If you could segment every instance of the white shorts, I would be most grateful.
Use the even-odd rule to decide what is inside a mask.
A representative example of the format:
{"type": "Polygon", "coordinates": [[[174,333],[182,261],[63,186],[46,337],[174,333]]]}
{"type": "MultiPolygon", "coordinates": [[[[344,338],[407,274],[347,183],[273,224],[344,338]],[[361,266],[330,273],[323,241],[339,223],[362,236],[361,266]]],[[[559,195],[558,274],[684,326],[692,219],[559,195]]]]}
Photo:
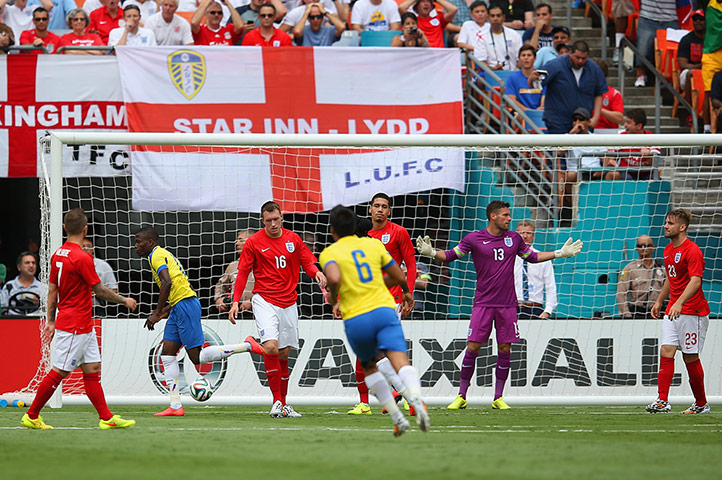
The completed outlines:
{"type": "Polygon", "coordinates": [[[258,294],[254,294],[251,301],[261,344],[268,340],[277,340],[279,349],[289,347],[298,348],[299,344],[298,317],[298,310],[296,304],[283,308],[279,307],[268,302],[258,294]]]}
{"type": "Polygon", "coordinates": [[[680,74],[679,81],[680,79],[680,88],[681,88],[683,92],[689,77],[690,78],[693,70],[689,69],[684,69],[680,74]]]}
{"type": "Polygon", "coordinates": [[[55,330],[55,348],[53,366],[62,371],[72,372],[82,364],[99,363],[101,360],[97,337],[95,331],[84,334],[75,334],[59,330],[55,330]]]}
{"type": "Polygon", "coordinates": [[[663,319],[661,345],[677,346],[683,353],[690,354],[699,354],[702,350],[706,336],[709,324],[709,316],[686,315],[682,314],[676,320],[670,320],[666,314],[663,319]]]}

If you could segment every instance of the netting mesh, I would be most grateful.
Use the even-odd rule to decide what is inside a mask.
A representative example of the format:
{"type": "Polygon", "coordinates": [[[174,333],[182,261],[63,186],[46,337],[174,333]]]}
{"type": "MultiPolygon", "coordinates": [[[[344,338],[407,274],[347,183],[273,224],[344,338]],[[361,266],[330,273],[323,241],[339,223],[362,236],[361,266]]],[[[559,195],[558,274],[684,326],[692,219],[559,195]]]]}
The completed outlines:
{"type": "MultiPolygon", "coordinates": [[[[131,316],[114,306],[98,305],[94,314],[103,320],[101,345],[105,379],[111,374],[123,378],[106,387],[110,395],[151,395],[163,388],[153,379],[151,354],[159,335],[141,331],[142,321],[155,305],[157,290],[146,263],[133,250],[134,231],[148,224],[160,230],[161,244],[178,257],[201,301],[205,326],[229,343],[256,330],[250,314],[246,314],[240,328],[232,331],[216,305],[216,287],[229,264],[238,258],[235,242],[238,232],[261,229],[258,210],[265,200],[276,199],[284,210],[284,227],[299,233],[317,256],[332,240],[328,231],[329,199],[352,206],[358,215],[367,217],[371,194],[384,190],[392,196],[392,220],[406,228],[412,237],[429,234],[436,248],[451,249],[467,233],[487,227],[485,208],[492,199],[511,203],[512,230],[520,220],[530,220],[536,229],[534,247],[544,252],[558,248],[570,236],[584,240],[584,253],[573,259],[556,260],[553,265],[558,300],[549,320],[520,321],[523,342],[512,347],[511,392],[530,395],[654,395],[656,382],[659,324],[646,314],[630,320],[622,315],[620,298],[637,299],[642,292],[618,295],[625,267],[639,257],[638,238],[645,234],[653,241],[652,258],[658,263],[662,260],[664,216],[672,208],[691,208],[694,217],[689,236],[701,247],[707,261],[703,287],[715,317],[722,298],[722,265],[718,259],[722,226],[722,178],[716,156],[701,148],[669,147],[626,170],[588,166],[581,160],[574,183],[570,175],[572,147],[559,146],[552,148],[355,148],[159,147],[137,149],[131,157],[132,175],[100,178],[76,177],[63,179],[63,211],[81,206],[90,218],[89,235],[95,243],[95,255],[112,265],[122,294],[139,299],[139,311],[131,316]],[[596,180],[611,173],[648,175],[649,180],[596,180]]],[[[423,274],[417,282],[416,309],[404,325],[415,362],[428,396],[455,396],[476,280],[471,260],[463,259],[447,265],[416,256],[423,274]]],[[[353,359],[338,321],[334,321],[318,287],[303,274],[299,289],[299,310],[305,347],[294,354],[291,394],[354,398],[353,359]]],[[[260,362],[230,360],[229,378],[237,379],[227,395],[263,395],[264,376],[260,362]]],[[[481,352],[471,395],[490,392],[496,350],[493,339],[481,352]]],[[[47,262],[49,258],[47,176],[40,189],[43,196],[43,281],[47,281],[47,262]]],[[[608,167],[623,158],[613,146],[580,154],[608,167]]],[[[38,374],[26,391],[32,391],[48,366],[48,352],[44,349],[38,374]]],[[[711,395],[720,394],[720,379],[710,374],[708,389],[711,395]]],[[[80,385],[67,382],[63,393],[79,393],[80,385]]],[[[706,344],[720,342],[713,323],[706,344]]],[[[535,303],[544,309],[547,299],[535,303]]]]}

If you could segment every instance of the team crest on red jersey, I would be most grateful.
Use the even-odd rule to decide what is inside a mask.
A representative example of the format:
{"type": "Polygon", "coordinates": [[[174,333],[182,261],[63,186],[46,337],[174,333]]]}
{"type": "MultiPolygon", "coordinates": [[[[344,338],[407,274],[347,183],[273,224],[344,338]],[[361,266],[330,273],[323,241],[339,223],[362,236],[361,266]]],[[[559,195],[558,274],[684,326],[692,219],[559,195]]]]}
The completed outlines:
{"type": "Polygon", "coordinates": [[[679,262],[681,258],[681,252],[677,252],[675,255],[674,260],[675,263],[679,263],[679,262]]]}
{"type": "Polygon", "coordinates": [[[508,247],[512,247],[513,245],[513,239],[510,237],[505,237],[504,240],[505,245],[508,247]]]}
{"type": "Polygon", "coordinates": [[[286,245],[285,243],[288,252],[291,253],[293,253],[295,249],[295,245],[291,242],[286,242],[286,245]]]}
{"type": "Polygon", "coordinates": [[[381,238],[381,242],[384,244],[387,244],[390,240],[390,234],[386,233],[388,234],[382,234],[381,238]]]}

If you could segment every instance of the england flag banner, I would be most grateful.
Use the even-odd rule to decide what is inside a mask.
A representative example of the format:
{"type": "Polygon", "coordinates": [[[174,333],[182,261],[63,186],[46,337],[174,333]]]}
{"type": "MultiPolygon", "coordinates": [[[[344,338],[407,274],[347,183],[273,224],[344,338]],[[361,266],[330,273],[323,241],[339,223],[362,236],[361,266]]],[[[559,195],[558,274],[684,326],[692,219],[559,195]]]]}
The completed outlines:
{"type": "MultiPolygon", "coordinates": [[[[83,58],[72,55],[18,55],[0,55],[0,177],[32,177],[40,174],[38,140],[49,130],[69,129],[91,131],[126,131],[126,119],[116,58],[108,57],[83,58]]],[[[127,147],[98,145],[64,146],[63,169],[65,176],[106,176],[129,175],[129,156],[127,147]]]]}
{"type": "MultiPolygon", "coordinates": [[[[463,106],[458,52],[436,49],[422,51],[381,48],[290,48],[166,47],[151,48],[119,47],[117,53],[129,132],[223,133],[368,134],[463,134],[463,106]]],[[[146,147],[133,150],[133,208],[142,211],[179,210],[255,211],[269,198],[281,202],[285,211],[303,213],[326,210],[340,203],[349,205],[368,200],[369,192],[383,190],[395,195],[443,187],[464,191],[464,156],[462,150],[428,149],[216,148],[146,147]],[[240,202],[236,192],[248,192],[240,202]],[[162,199],[156,194],[165,191],[162,199]]]]}

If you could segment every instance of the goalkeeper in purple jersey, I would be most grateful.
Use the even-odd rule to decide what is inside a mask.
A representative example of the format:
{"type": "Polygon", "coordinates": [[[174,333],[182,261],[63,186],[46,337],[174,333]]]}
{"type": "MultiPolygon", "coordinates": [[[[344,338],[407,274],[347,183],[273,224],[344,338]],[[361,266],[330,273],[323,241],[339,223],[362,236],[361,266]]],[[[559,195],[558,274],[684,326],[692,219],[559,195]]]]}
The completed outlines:
{"type": "Polygon", "coordinates": [[[486,229],[466,235],[456,247],[447,251],[433,249],[429,236],[417,238],[416,244],[419,254],[447,263],[471,254],[477,277],[477,283],[465,354],[462,364],[459,394],[447,408],[452,409],[466,409],[466,396],[474,370],[476,360],[482,344],[488,341],[493,325],[496,330],[498,348],[495,393],[492,409],[509,409],[502,396],[505,383],[509,373],[511,344],[520,341],[517,319],[517,301],[514,284],[514,267],[516,255],[531,263],[545,262],[560,257],[571,257],[581,253],[583,243],[579,240],[573,243],[570,237],[559,250],[552,252],[535,252],[526,244],[518,233],[510,230],[511,217],[508,203],[496,200],[487,205],[486,213],[489,223],[486,229]]]}

